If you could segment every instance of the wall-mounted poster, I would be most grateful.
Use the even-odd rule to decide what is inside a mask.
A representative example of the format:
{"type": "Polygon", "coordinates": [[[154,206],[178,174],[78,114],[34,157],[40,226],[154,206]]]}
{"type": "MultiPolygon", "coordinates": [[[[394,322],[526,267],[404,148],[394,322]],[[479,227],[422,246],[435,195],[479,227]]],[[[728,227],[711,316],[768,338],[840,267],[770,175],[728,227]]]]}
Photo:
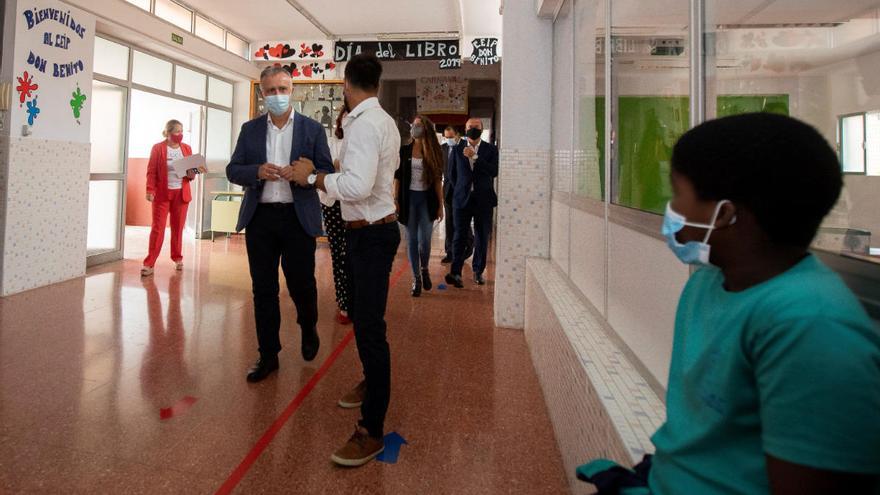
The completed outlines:
{"type": "Polygon", "coordinates": [[[261,70],[268,66],[276,66],[284,68],[289,73],[294,80],[331,80],[341,78],[340,66],[331,61],[316,61],[306,60],[300,61],[296,61],[267,63],[259,65],[261,70]]]}
{"type": "Polygon", "coordinates": [[[497,52],[498,42],[498,38],[477,38],[472,41],[473,50],[470,59],[473,64],[482,66],[496,64],[500,58],[497,52]]]}
{"type": "Polygon", "coordinates": [[[417,105],[418,113],[433,114],[439,113],[452,114],[468,114],[468,80],[461,77],[450,76],[452,77],[424,77],[416,79],[417,105]]]}
{"type": "Polygon", "coordinates": [[[45,139],[81,142],[89,142],[90,129],[95,17],[91,14],[53,0],[34,0],[28,3],[20,2],[15,21],[15,44],[11,127],[16,134],[25,126],[34,136],[45,139]]]}
{"type": "Polygon", "coordinates": [[[265,61],[314,60],[323,60],[332,59],[332,51],[333,45],[331,40],[318,40],[316,41],[271,41],[260,43],[255,43],[251,46],[256,47],[252,54],[252,60],[257,61],[263,60],[265,61]]]}
{"type": "Polygon", "coordinates": [[[391,41],[387,42],[369,41],[337,41],[334,50],[334,58],[336,62],[348,61],[355,55],[362,53],[374,53],[379,59],[394,60],[442,60],[460,56],[459,40],[414,40],[412,41],[391,41]]]}

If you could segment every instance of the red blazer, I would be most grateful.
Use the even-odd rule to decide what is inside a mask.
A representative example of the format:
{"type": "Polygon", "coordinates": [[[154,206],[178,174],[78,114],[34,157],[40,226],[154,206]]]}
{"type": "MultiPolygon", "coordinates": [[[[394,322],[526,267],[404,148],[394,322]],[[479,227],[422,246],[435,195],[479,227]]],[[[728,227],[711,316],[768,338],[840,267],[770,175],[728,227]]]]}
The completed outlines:
{"type": "MultiPolygon", "coordinates": [[[[167,147],[167,141],[163,141],[153,146],[151,152],[147,170],[147,181],[146,192],[154,195],[154,201],[160,201],[167,200],[168,186],[167,147]]],[[[185,203],[191,202],[190,178],[184,177],[182,181],[182,198],[185,203]]],[[[180,147],[184,156],[190,156],[192,153],[191,146],[181,142],[180,147]]]]}

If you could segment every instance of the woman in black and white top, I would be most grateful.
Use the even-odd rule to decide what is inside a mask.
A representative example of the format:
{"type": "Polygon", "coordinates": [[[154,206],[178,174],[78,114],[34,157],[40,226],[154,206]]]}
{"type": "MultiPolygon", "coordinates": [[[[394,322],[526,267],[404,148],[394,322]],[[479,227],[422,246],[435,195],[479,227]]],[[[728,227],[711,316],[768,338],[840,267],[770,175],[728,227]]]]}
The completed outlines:
{"type": "Polygon", "coordinates": [[[443,165],[441,152],[434,125],[427,117],[418,114],[413,121],[411,132],[414,141],[400,148],[400,166],[395,175],[395,184],[394,188],[399,222],[407,227],[408,239],[408,254],[413,273],[412,297],[420,297],[423,288],[430,291],[432,287],[428,266],[431,253],[431,244],[434,222],[443,219],[443,192],[442,187],[443,165]]]}

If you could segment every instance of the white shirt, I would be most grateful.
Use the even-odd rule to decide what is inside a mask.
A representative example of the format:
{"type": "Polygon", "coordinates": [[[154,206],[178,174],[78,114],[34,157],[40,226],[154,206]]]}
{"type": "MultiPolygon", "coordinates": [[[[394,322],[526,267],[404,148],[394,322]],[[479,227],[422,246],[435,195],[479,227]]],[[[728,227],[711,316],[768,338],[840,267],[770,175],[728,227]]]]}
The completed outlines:
{"type": "Polygon", "coordinates": [[[342,220],[349,221],[365,220],[373,223],[392,214],[396,211],[392,192],[394,175],[399,166],[400,135],[393,119],[381,107],[377,98],[373,97],[363,101],[347,115],[343,122],[344,137],[340,154],[341,172],[327,175],[324,180],[328,199],[341,201],[342,220]]]}
{"type": "MultiPolygon", "coordinates": [[[[271,115],[267,113],[268,124],[266,144],[266,151],[267,161],[281,168],[290,166],[290,158],[292,150],[294,119],[295,112],[291,111],[288,120],[280,130],[271,120],[271,115]]],[[[282,178],[274,181],[265,181],[260,202],[265,203],[293,203],[293,196],[290,183],[282,178]]]]}
{"type": "Polygon", "coordinates": [[[184,156],[180,147],[175,149],[170,146],[167,146],[167,158],[168,180],[168,189],[173,190],[182,188],[182,178],[178,177],[174,169],[170,164],[174,161],[183,158],[184,156]]]}
{"type": "MultiPolygon", "coordinates": [[[[328,145],[331,156],[331,160],[335,162],[339,157],[342,144],[342,140],[335,137],[335,135],[331,135],[328,139],[328,145]]],[[[325,206],[332,207],[336,202],[335,200],[331,200],[325,192],[319,189],[318,192],[320,202],[325,206]]]]}
{"type": "Polygon", "coordinates": [[[411,169],[412,171],[409,190],[413,191],[423,191],[427,190],[424,178],[424,162],[422,158],[412,158],[411,165],[411,169]]]}

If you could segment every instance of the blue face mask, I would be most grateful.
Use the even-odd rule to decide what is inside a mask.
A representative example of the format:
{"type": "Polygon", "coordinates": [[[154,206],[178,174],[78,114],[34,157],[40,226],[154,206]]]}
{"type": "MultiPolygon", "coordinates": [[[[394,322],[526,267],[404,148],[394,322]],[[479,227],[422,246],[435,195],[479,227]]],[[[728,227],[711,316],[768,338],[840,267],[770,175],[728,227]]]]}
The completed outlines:
{"type": "Polygon", "coordinates": [[[265,103],[268,110],[272,115],[279,116],[284,114],[288,109],[290,105],[290,95],[277,94],[275,95],[269,95],[264,98],[265,103]]]}
{"type": "MultiPolygon", "coordinates": [[[[684,216],[672,210],[671,203],[667,203],[661,232],[666,237],[668,246],[681,262],[688,264],[709,266],[710,246],[708,241],[713,230],[722,205],[731,201],[723,200],[717,204],[715,211],[709,224],[704,224],[688,222],[684,216]],[[702,242],[692,241],[682,244],[676,239],[676,234],[686,226],[704,229],[708,231],[702,242]]],[[[736,222],[734,218],[731,223],[736,222]]]]}
{"type": "Polygon", "coordinates": [[[447,144],[450,146],[455,146],[457,143],[455,138],[447,138],[447,144]]]}

